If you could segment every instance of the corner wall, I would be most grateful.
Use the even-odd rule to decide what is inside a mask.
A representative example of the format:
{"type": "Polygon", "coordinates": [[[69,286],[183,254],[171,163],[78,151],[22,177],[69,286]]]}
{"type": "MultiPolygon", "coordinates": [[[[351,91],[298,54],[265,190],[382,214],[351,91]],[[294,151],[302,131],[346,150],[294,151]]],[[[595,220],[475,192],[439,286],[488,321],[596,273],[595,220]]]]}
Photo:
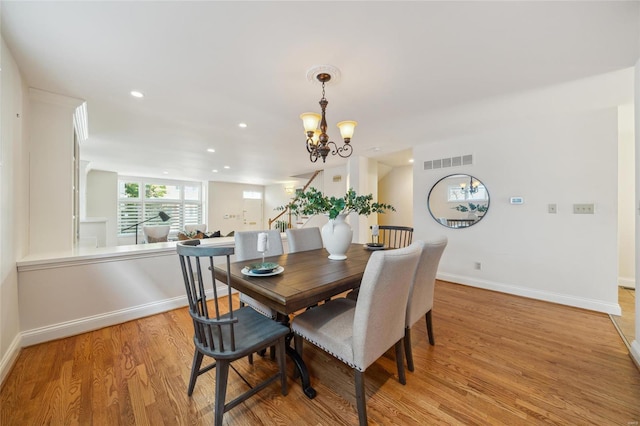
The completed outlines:
{"type": "Polygon", "coordinates": [[[92,170],[87,173],[86,184],[86,211],[87,217],[103,217],[107,219],[106,230],[106,247],[118,245],[117,240],[118,234],[117,223],[118,201],[118,176],[116,172],[97,170],[92,170]]]}
{"type": "Polygon", "coordinates": [[[29,122],[29,203],[30,207],[29,224],[30,237],[29,250],[30,254],[69,250],[73,248],[75,237],[73,233],[73,221],[74,209],[73,202],[74,168],[73,161],[74,143],[73,112],[83,102],[80,100],[36,89],[29,88],[29,107],[30,113],[29,122]]]}
{"type": "MultiPolygon", "coordinates": [[[[408,166],[394,167],[379,181],[378,188],[378,201],[394,206],[396,211],[378,215],[378,221],[379,225],[413,226],[413,201],[411,195],[414,191],[413,185],[413,166],[408,166]]],[[[425,188],[418,188],[419,191],[424,192],[425,188]]]]}
{"type": "Polygon", "coordinates": [[[595,110],[524,118],[497,123],[468,135],[452,136],[444,140],[414,149],[414,188],[424,188],[414,194],[414,218],[417,240],[444,233],[450,240],[440,265],[438,276],[442,279],[523,296],[614,314],[621,314],[617,299],[617,108],[595,110]],[[490,208],[482,221],[471,228],[448,229],[432,219],[426,207],[428,190],[443,176],[452,173],[467,173],[477,177],[485,184],[490,194],[490,208]],[[443,170],[421,170],[424,161],[470,153],[474,154],[474,164],[443,170]],[[595,215],[573,214],[574,203],[595,203],[595,215]],[[524,205],[511,205],[508,200],[513,196],[524,197],[524,205]],[[548,214],[548,204],[557,204],[557,214],[548,214]],[[481,263],[481,271],[474,268],[476,261],[481,263]]]}
{"type": "MultiPolygon", "coordinates": [[[[640,229],[640,59],[635,63],[634,74],[634,85],[635,117],[635,188],[635,203],[636,211],[635,222],[636,230],[640,229]]],[[[635,339],[631,343],[631,357],[635,360],[636,365],[640,367],[640,298],[635,297],[635,339]]],[[[635,238],[635,271],[636,281],[640,274],[640,233],[636,231],[635,238]]]]}
{"type": "Polygon", "coordinates": [[[16,359],[21,346],[20,324],[19,319],[18,279],[16,261],[26,255],[28,248],[28,232],[27,219],[29,211],[27,199],[28,195],[28,153],[26,141],[27,136],[25,131],[28,114],[25,95],[27,91],[15,62],[4,41],[1,40],[0,57],[1,61],[0,84],[0,196],[2,208],[0,214],[0,287],[0,383],[2,383],[16,359]]]}

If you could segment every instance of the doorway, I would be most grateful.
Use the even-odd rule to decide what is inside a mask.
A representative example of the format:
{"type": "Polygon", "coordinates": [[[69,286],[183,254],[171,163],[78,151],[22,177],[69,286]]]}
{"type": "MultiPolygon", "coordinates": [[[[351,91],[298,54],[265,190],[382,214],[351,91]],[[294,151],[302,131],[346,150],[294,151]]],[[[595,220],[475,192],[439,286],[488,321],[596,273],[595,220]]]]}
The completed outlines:
{"type": "Polygon", "coordinates": [[[242,227],[242,231],[250,231],[259,230],[263,229],[263,204],[262,199],[257,199],[243,198],[242,227]]]}

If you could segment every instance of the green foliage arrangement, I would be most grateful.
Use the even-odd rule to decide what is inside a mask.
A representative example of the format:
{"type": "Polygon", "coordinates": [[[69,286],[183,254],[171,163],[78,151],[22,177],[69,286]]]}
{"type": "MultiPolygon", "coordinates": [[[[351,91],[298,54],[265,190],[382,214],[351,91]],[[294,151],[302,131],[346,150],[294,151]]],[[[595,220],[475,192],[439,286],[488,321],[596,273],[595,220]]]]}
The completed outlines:
{"type": "Polygon", "coordinates": [[[343,197],[328,197],[315,188],[311,187],[307,192],[300,192],[294,200],[287,205],[278,207],[277,210],[284,210],[288,207],[294,215],[305,215],[328,214],[329,219],[334,219],[341,214],[348,214],[354,212],[358,214],[367,216],[373,213],[384,213],[388,210],[395,211],[394,207],[388,204],[373,202],[373,195],[357,195],[351,187],[343,197]]]}
{"type": "MultiPolygon", "coordinates": [[[[166,185],[160,185],[148,184],[145,188],[145,197],[150,198],[161,198],[165,196],[167,192],[166,185]]],[[[125,193],[128,198],[139,198],[139,183],[125,183],[125,193]]]]}
{"type": "Polygon", "coordinates": [[[461,212],[473,212],[473,213],[477,212],[482,213],[487,211],[488,207],[487,205],[481,204],[468,203],[468,207],[462,204],[451,208],[461,212]]]}

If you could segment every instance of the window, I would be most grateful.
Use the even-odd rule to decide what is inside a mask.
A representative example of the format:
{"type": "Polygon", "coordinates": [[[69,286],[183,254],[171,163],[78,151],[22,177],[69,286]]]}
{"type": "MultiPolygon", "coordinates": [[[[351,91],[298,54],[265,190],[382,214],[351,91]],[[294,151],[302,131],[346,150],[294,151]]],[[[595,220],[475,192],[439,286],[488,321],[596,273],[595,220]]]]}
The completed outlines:
{"type": "Polygon", "coordinates": [[[243,191],[243,199],[262,199],[262,193],[258,191],[243,191]]]}
{"type": "Polygon", "coordinates": [[[169,224],[172,231],[177,232],[184,228],[184,224],[196,224],[203,223],[202,187],[201,183],[124,177],[119,177],[118,200],[118,225],[119,235],[135,234],[135,224],[147,220],[149,225],[169,224]],[[161,211],[169,215],[170,219],[165,223],[158,216],[161,211]]]}
{"type": "Polygon", "coordinates": [[[465,189],[458,185],[452,185],[448,186],[448,202],[463,201],[483,201],[488,200],[486,188],[481,184],[477,187],[477,191],[471,194],[465,189]]]}

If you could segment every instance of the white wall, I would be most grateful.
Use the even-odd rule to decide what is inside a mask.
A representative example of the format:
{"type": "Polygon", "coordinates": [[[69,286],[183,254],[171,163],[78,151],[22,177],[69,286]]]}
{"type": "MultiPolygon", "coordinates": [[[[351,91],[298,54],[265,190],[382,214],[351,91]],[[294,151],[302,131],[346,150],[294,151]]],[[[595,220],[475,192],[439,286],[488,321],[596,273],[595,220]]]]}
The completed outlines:
{"type": "Polygon", "coordinates": [[[26,96],[27,90],[11,53],[2,38],[0,56],[0,98],[1,102],[0,113],[0,197],[1,204],[0,215],[0,259],[0,383],[2,383],[18,355],[21,346],[19,314],[19,297],[16,261],[26,255],[28,247],[28,153],[26,143],[26,124],[28,117],[28,112],[26,96]]]}
{"type": "Polygon", "coordinates": [[[619,166],[618,185],[618,259],[619,263],[618,280],[619,285],[635,289],[635,178],[635,166],[634,109],[633,103],[619,107],[619,143],[618,162],[619,166]]]}
{"type": "Polygon", "coordinates": [[[73,233],[73,154],[74,142],[73,115],[75,108],[81,104],[81,100],[29,88],[29,146],[30,172],[29,203],[30,207],[29,226],[30,235],[29,252],[34,253],[52,252],[71,249],[75,240],[73,233]]]}
{"type": "MultiPolygon", "coordinates": [[[[207,226],[209,232],[214,232],[220,229],[222,236],[226,235],[232,231],[242,230],[243,226],[243,212],[244,206],[243,191],[256,191],[264,193],[264,186],[244,184],[220,182],[208,182],[208,211],[207,226]]],[[[266,229],[266,224],[262,223],[258,229],[266,229]]]]}
{"type": "MultiPolygon", "coordinates": [[[[635,85],[633,90],[635,105],[634,115],[635,143],[635,202],[635,213],[636,211],[635,222],[636,230],[640,228],[640,59],[635,63],[634,74],[634,79],[635,85]]],[[[635,297],[635,339],[631,344],[631,354],[637,365],[640,365],[640,298],[635,297]]],[[[637,254],[640,253],[640,233],[635,232],[635,246],[636,250],[635,263],[635,277],[640,276],[640,261],[637,254]]]]}
{"type": "Polygon", "coordinates": [[[315,181],[311,186],[322,191],[325,195],[340,197],[344,195],[348,188],[348,179],[349,177],[346,164],[341,166],[329,167],[325,167],[322,176],[322,183],[318,186],[315,181]]]}
{"type": "MultiPolygon", "coordinates": [[[[413,166],[408,166],[394,167],[378,182],[378,201],[395,206],[396,212],[392,211],[378,215],[378,224],[383,225],[408,226],[413,226],[413,166]]],[[[422,192],[428,192],[428,188],[418,188],[422,192]]]]}
{"type": "Polygon", "coordinates": [[[88,218],[99,217],[107,219],[106,228],[106,246],[117,246],[117,219],[118,197],[118,175],[114,172],[98,170],[91,170],[87,175],[86,181],[87,185],[86,190],[86,213],[88,218]]]}
{"type": "Polygon", "coordinates": [[[469,135],[451,136],[438,142],[415,148],[414,188],[425,188],[414,193],[414,210],[415,238],[424,239],[437,234],[446,234],[450,242],[441,260],[439,277],[453,281],[619,315],[620,310],[617,298],[617,108],[598,110],[524,118],[498,123],[469,135]],[[442,170],[421,170],[423,161],[435,158],[451,157],[462,153],[474,153],[474,165],[448,169],[447,173],[467,173],[477,177],[486,185],[491,197],[490,209],[480,223],[468,229],[446,229],[432,219],[426,208],[428,189],[445,174],[442,170]],[[572,213],[573,203],[595,203],[595,215],[577,215],[572,213]],[[510,196],[522,196],[526,202],[522,205],[509,205],[510,196]],[[549,214],[546,207],[551,203],[557,204],[557,214],[549,214]],[[481,263],[481,270],[474,270],[475,261],[481,263]]]}

